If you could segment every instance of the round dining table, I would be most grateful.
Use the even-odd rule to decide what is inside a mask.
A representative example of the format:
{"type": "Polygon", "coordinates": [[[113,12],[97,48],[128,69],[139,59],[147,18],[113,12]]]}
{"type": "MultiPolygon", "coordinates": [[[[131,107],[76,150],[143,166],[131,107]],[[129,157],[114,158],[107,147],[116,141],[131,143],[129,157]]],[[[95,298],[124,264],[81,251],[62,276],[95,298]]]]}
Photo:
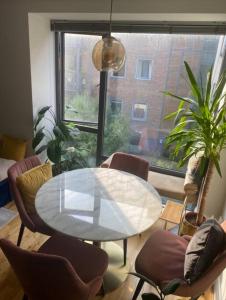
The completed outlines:
{"type": "Polygon", "coordinates": [[[44,222],[57,231],[86,241],[90,241],[100,245],[101,242],[101,247],[106,250],[109,256],[109,267],[106,275],[104,279],[104,286],[105,290],[110,291],[116,288],[126,279],[129,268],[129,259],[124,267],[123,262],[123,253],[121,247],[112,241],[122,240],[141,233],[150,228],[159,217],[162,209],[161,200],[159,195],[152,185],[139,177],[126,172],[108,168],[84,168],[63,173],[47,181],[39,190],[36,196],[35,205],[37,212],[44,222]]]}

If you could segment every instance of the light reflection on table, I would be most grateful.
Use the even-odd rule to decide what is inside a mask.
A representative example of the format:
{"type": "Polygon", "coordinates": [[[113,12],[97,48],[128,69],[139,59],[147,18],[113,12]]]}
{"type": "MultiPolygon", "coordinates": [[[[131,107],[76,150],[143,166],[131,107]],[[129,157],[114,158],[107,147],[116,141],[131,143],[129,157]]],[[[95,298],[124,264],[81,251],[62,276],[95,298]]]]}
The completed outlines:
{"type": "Polygon", "coordinates": [[[41,187],[36,197],[36,209],[41,218],[51,227],[59,231],[70,235],[79,238],[92,241],[110,241],[124,239],[142,232],[151,226],[158,218],[161,212],[161,203],[159,195],[149,183],[138,177],[125,172],[111,169],[99,168],[88,168],[71,171],[64,173],[53,178],[41,187]]]}

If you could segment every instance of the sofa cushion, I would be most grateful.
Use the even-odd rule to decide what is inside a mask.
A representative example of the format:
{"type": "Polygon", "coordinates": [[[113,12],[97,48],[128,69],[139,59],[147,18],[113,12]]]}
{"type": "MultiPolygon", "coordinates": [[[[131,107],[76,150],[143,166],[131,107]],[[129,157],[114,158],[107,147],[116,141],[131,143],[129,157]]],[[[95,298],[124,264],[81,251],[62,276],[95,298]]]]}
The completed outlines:
{"type": "Polygon", "coordinates": [[[168,231],[162,230],[158,230],[152,234],[143,247],[138,255],[136,260],[135,265],[136,272],[141,274],[149,278],[159,285],[172,280],[178,278],[183,280],[184,272],[184,261],[186,249],[188,244],[187,240],[168,231]]]}
{"type": "Polygon", "coordinates": [[[23,159],[25,157],[26,149],[26,143],[24,140],[8,136],[9,135],[4,135],[1,137],[0,156],[1,158],[18,161],[23,159]]]}
{"type": "Polygon", "coordinates": [[[8,169],[16,162],[14,160],[4,159],[5,158],[0,158],[0,181],[1,181],[7,178],[8,177],[7,174],[8,169]]]}
{"type": "Polygon", "coordinates": [[[48,163],[36,167],[29,170],[25,172],[21,175],[16,178],[16,183],[21,194],[24,202],[24,205],[28,213],[32,215],[36,213],[35,206],[35,199],[37,192],[42,185],[48,180],[52,177],[52,169],[51,165],[48,163]]]}
{"type": "Polygon", "coordinates": [[[222,250],[224,246],[225,237],[225,233],[223,229],[219,223],[214,219],[209,219],[201,225],[190,241],[186,251],[184,269],[184,277],[188,284],[192,283],[209,267],[215,258],[222,250]]]}
{"type": "Polygon", "coordinates": [[[184,190],[183,187],[184,182],[184,178],[182,178],[170,175],[158,173],[158,172],[149,171],[148,181],[150,182],[159,193],[162,196],[168,197],[173,199],[177,199],[183,201],[185,196],[184,190]]]}

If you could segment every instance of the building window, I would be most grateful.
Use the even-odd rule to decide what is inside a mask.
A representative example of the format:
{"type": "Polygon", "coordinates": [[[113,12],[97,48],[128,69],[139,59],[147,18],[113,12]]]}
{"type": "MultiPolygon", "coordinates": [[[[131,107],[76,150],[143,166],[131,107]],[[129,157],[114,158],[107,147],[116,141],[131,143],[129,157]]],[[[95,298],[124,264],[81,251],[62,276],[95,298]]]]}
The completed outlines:
{"type": "MultiPolygon", "coordinates": [[[[97,42],[101,39],[101,31],[98,36],[99,24],[94,31],[93,24],[73,23],[67,33],[66,24],[63,22],[56,33],[56,66],[57,82],[56,87],[57,107],[57,115],[59,119],[75,123],[80,129],[79,141],[84,149],[89,149],[87,156],[87,163],[92,167],[95,163],[95,156],[98,166],[104,157],[108,156],[117,151],[121,151],[141,156],[150,161],[159,171],[179,175],[186,171],[186,165],[183,169],[178,167],[177,161],[170,156],[170,150],[164,150],[164,139],[174,126],[173,122],[164,119],[164,116],[175,111],[178,106],[178,100],[167,98],[160,92],[165,90],[186,97],[190,96],[190,88],[187,84],[184,68],[184,59],[188,62],[196,75],[201,78],[199,82],[205,85],[206,73],[216,61],[219,69],[222,60],[219,49],[224,49],[225,36],[201,34],[163,34],[122,32],[120,33],[114,32],[114,36],[122,41],[126,51],[126,65],[119,72],[100,72],[95,69],[92,60],[92,50],[97,42]],[[84,34],[80,34],[84,30],[84,34]]],[[[141,29],[137,26],[136,31],[141,29]]]]}
{"type": "Polygon", "coordinates": [[[147,105],[145,104],[134,104],[132,108],[132,118],[133,120],[142,121],[146,121],[147,117],[147,105]]]}
{"type": "Polygon", "coordinates": [[[113,71],[112,73],[112,77],[120,78],[124,78],[125,76],[125,62],[123,66],[119,71],[113,71]]]}
{"type": "Polygon", "coordinates": [[[151,78],[151,67],[152,61],[147,59],[138,59],[137,63],[136,74],[136,78],[140,80],[150,80],[151,78]]]}
{"type": "Polygon", "coordinates": [[[115,115],[117,115],[121,113],[122,107],[122,101],[121,99],[117,99],[111,98],[110,101],[110,105],[111,113],[115,115]]]}

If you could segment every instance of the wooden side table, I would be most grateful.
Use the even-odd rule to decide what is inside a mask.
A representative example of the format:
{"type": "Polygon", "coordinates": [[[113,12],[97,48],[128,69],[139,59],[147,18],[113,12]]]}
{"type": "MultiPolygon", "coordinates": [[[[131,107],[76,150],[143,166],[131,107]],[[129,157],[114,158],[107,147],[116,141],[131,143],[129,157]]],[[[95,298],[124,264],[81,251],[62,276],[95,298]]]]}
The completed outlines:
{"type": "Polygon", "coordinates": [[[167,223],[169,222],[175,224],[180,224],[182,216],[184,209],[184,204],[178,203],[174,201],[170,200],[168,200],[164,209],[160,217],[160,219],[164,220],[165,222],[164,230],[165,229],[167,229],[167,223]]]}

